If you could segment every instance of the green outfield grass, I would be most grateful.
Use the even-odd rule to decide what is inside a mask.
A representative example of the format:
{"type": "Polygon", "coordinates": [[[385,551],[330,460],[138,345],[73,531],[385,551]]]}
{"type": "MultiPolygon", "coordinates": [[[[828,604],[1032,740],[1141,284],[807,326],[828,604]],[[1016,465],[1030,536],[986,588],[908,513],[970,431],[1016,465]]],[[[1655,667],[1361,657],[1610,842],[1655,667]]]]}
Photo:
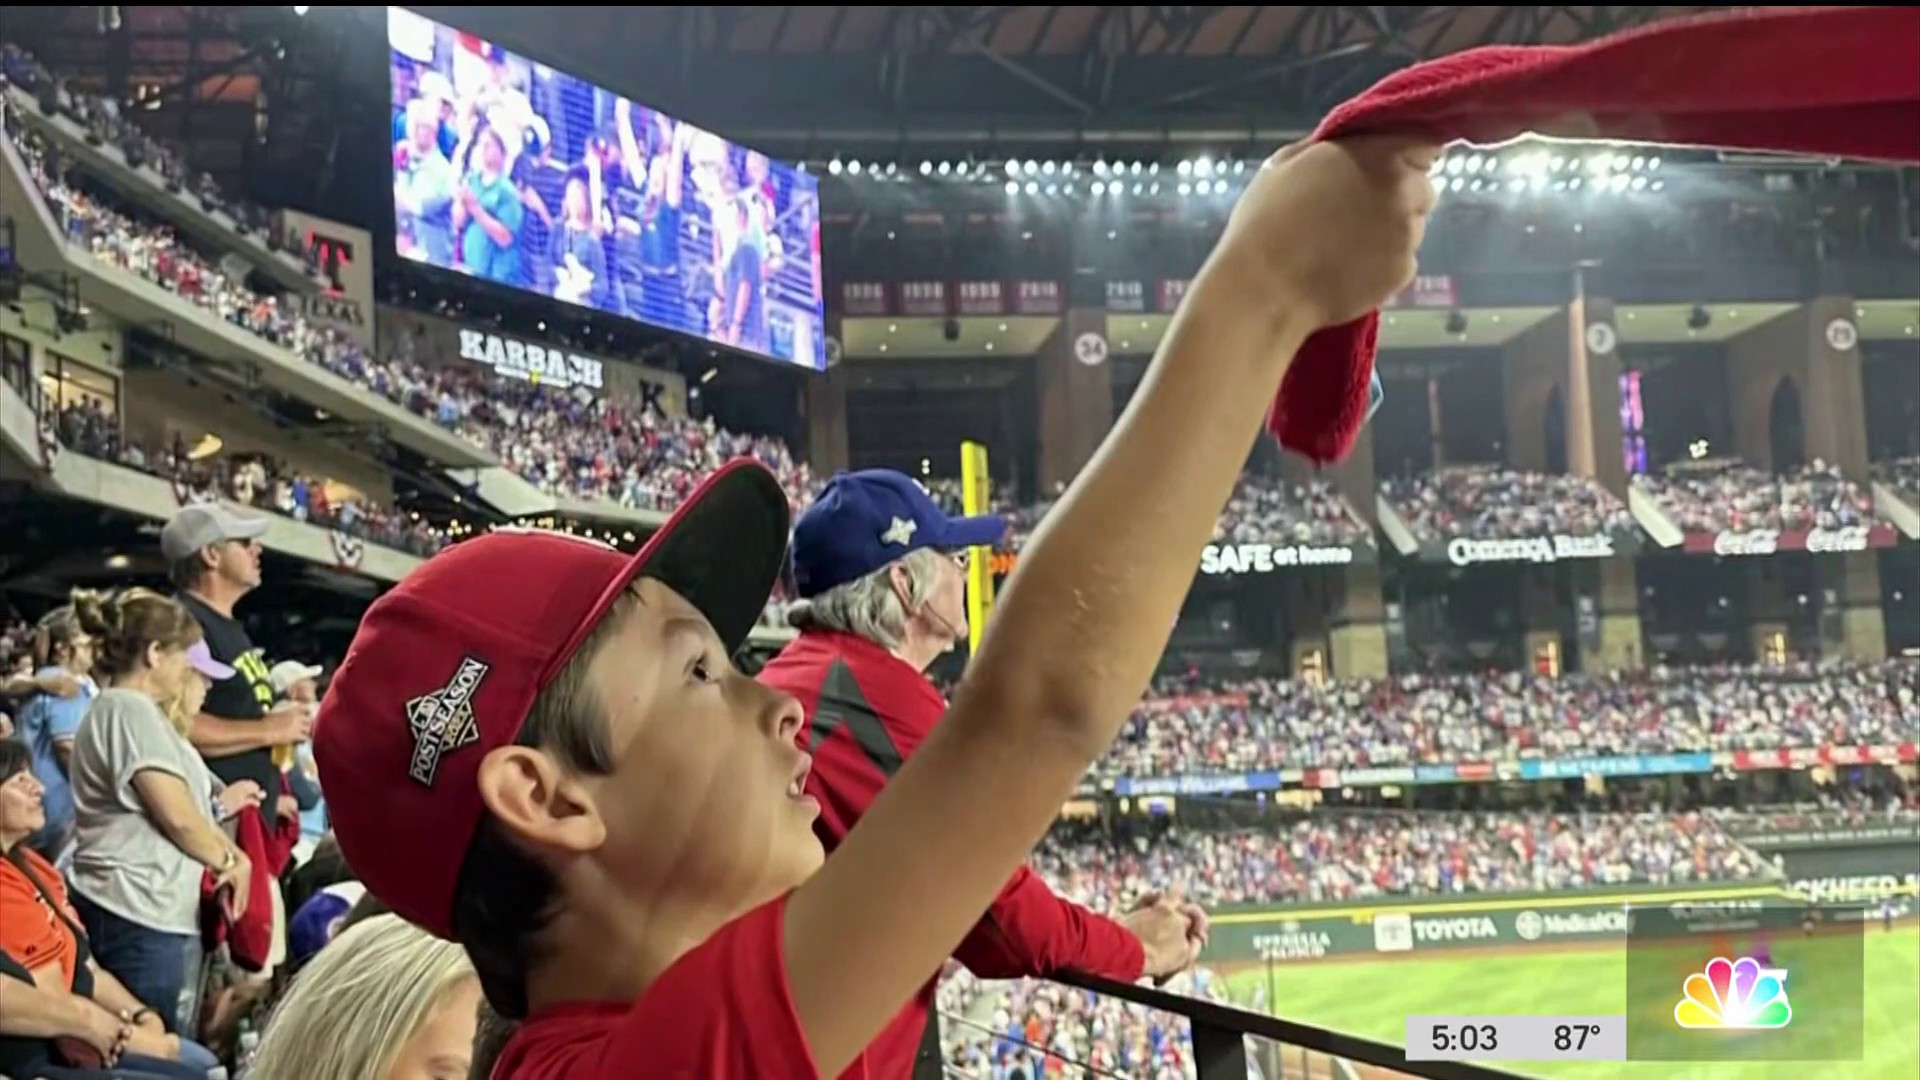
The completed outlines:
{"type": "MultiPolygon", "coordinates": [[[[1627,953],[1620,949],[1583,947],[1510,949],[1464,955],[1435,954],[1384,961],[1330,962],[1279,966],[1273,975],[1279,1016],[1402,1045],[1407,1015],[1626,1014],[1627,953]]],[[[1810,1076],[1844,1076],[1851,1080],[1911,1080],[1920,1074],[1920,930],[1909,925],[1889,933],[1876,924],[1865,934],[1864,1061],[1830,1065],[1776,1062],[1702,1063],[1685,1062],[1609,1063],[1491,1063],[1509,1071],[1550,1078],[1642,1077],[1661,1080],[1805,1080],[1810,1076]]],[[[1818,1006],[1820,980],[1803,965],[1804,975],[1789,975],[1797,1017],[1818,1006]]],[[[1235,999],[1244,1002],[1269,978],[1264,967],[1231,973],[1228,981],[1235,999]]],[[[1775,960],[1792,971],[1794,961],[1784,941],[1775,960]]]]}

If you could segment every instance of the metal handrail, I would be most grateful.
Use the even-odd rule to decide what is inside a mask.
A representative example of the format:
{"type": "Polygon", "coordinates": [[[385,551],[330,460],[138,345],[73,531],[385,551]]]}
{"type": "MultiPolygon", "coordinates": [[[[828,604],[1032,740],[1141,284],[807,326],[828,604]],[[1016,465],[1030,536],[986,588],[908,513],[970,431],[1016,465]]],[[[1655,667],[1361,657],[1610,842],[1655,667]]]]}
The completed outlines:
{"type": "Polygon", "coordinates": [[[1245,1080],[1249,1073],[1245,1037],[1250,1036],[1432,1080],[1516,1080],[1518,1075],[1479,1065],[1452,1062],[1408,1061],[1402,1048],[1321,1027],[1253,1012],[1221,1003],[1089,975],[1071,974],[1057,977],[1058,982],[1187,1018],[1191,1026],[1194,1060],[1198,1080],[1245,1080]]]}

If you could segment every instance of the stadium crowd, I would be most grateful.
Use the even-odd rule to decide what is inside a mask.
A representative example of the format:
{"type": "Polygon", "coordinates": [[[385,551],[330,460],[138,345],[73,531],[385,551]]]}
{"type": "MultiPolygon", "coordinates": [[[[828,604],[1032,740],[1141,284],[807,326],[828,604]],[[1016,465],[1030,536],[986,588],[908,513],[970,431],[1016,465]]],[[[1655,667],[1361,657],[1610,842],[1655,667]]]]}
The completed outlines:
{"type": "Polygon", "coordinates": [[[1635,525],[1627,507],[1589,477],[1524,472],[1489,466],[1455,466],[1413,478],[1385,481],[1380,489],[1420,542],[1440,543],[1453,538],[1488,539],[1557,535],[1575,537],[1631,531],[1635,525]]]}
{"type": "MultiPolygon", "coordinates": [[[[141,1078],[211,1076],[215,1059],[255,1064],[261,1076],[369,1077],[407,1053],[440,1061],[418,1041],[440,1036],[463,1062],[478,990],[460,950],[360,904],[346,869],[318,854],[297,870],[277,848],[230,849],[219,826],[252,813],[256,833],[283,825],[301,761],[293,752],[268,782],[219,775],[188,738],[215,685],[265,662],[186,598],[77,595],[34,627],[14,622],[0,632],[0,672],[12,697],[0,707],[0,871],[0,946],[0,989],[21,981],[77,1018],[62,1040],[0,1035],[0,1074],[55,1075],[48,1058],[141,1078]],[[259,928],[242,895],[282,907],[283,956],[270,945],[252,975],[311,964],[289,993],[281,980],[235,978],[236,992],[198,1002],[130,955],[126,941],[201,937],[181,916],[207,914],[236,943],[259,928]],[[157,771],[182,778],[184,825],[132,777],[157,771]],[[12,948],[56,950],[55,970],[15,974],[12,948]],[[128,870],[163,873],[166,896],[127,889],[128,870]],[[286,868],[270,893],[249,887],[276,864],[286,868]],[[251,1029],[280,999],[263,1043],[251,1029]]],[[[1169,682],[1138,710],[1100,772],[1141,774],[1702,749],[1887,743],[1920,739],[1920,662],[1653,670],[1629,676],[1421,675],[1317,687],[1275,679],[1202,686],[1169,682]]],[[[1127,839],[1066,825],[1047,838],[1033,862],[1066,895],[1114,911],[1147,893],[1178,889],[1205,906],[1749,879],[1769,870],[1707,813],[1314,814],[1279,828],[1210,832],[1170,825],[1127,839]]],[[[366,352],[231,277],[160,228],[142,225],[35,169],[74,243],[475,442],[545,491],[666,510],[723,459],[749,453],[772,467],[797,503],[816,491],[816,481],[782,443],[612,402],[366,352]]],[[[986,986],[961,973],[942,987],[942,1010],[976,1023],[948,1026],[948,1061],[964,1075],[1041,1077],[1082,1069],[1164,1080],[1191,1076],[1191,1041],[1179,1022],[1052,983],[986,986]]],[[[434,540],[384,507],[328,501],[325,486],[260,456],[193,461],[187,447],[131,447],[96,403],[63,410],[56,425],[66,447],[166,476],[195,499],[212,495],[426,550],[434,540]]],[[[1498,471],[1460,470],[1390,489],[1422,539],[1592,532],[1625,526],[1625,509],[1587,482],[1498,471]]],[[[1859,524],[1872,510],[1857,488],[1819,464],[1783,481],[1741,469],[1648,484],[1691,529],[1859,524]]],[[[1368,532],[1331,485],[1247,478],[1215,529],[1219,540],[1368,543],[1368,532]]],[[[207,184],[106,106],[46,85],[66,111],[210,199],[207,184]]],[[[297,661],[268,678],[276,748],[303,743],[318,669],[297,661]]],[[[1203,968],[1177,978],[1175,991],[1223,999],[1225,985],[1203,968]]],[[[0,68],[30,89],[48,77],[9,47],[0,68]]],[[[1045,500],[1007,510],[1021,538],[1051,505],[1045,500]]],[[[31,136],[14,141],[38,162],[31,136]]]]}
{"type": "Polygon", "coordinates": [[[504,464],[549,493],[669,512],[701,477],[731,457],[751,454],[769,466],[798,501],[818,488],[806,467],[780,440],[723,431],[709,419],[673,416],[603,397],[585,402],[571,392],[499,379],[475,370],[429,367],[406,357],[376,357],[344,335],[308,324],[292,307],[225,274],[216,263],[197,254],[166,227],[143,225],[90,195],[55,179],[45,165],[45,148],[31,132],[11,134],[29,162],[42,192],[63,223],[70,240],[96,257],[146,278],[228,322],[289,350],[448,429],[499,457],[504,464]]]}
{"type": "Polygon", "coordinates": [[[94,458],[117,463],[169,480],[179,501],[205,502],[223,498],[422,556],[438,551],[447,542],[421,522],[342,486],[297,471],[271,455],[252,453],[196,458],[180,432],[166,445],[145,446],[125,438],[119,423],[103,409],[97,399],[68,404],[59,414],[56,430],[61,446],[94,458]]]}
{"type": "Polygon", "coordinates": [[[11,43],[0,44],[0,77],[34,97],[43,110],[67,116],[84,127],[95,141],[116,147],[131,165],[151,168],[165,179],[171,191],[192,193],[205,207],[224,213],[244,230],[266,231],[272,215],[266,208],[223,192],[208,174],[194,170],[170,147],[148,135],[125,115],[114,99],[77,90],[54,75],[25,50],[11,43]]]}
{"type": "Polygon", "coordinates": [[[1150,837],[1115,843],[1098,834],[1057,831],[1036,854],[1034,863],[1061,891],[1098,910],[1123,909],[1140,895],[1177,889],[1206,908],[1233,904],[1313,902],[1487,892],[1572,889],[1633,883],[1673,884],[1746,878],[1760,872],[1760,864],[1705,816],[1697,814],[1432,814],[1430,813],[1314,814],[1284,826],[1217,833],[1170,827],[1150,837]]]}
{"type": "Polygon", "coordinates": [[[1516,672],[1461,675],[1417,674],[1314,686],[1301,681],[1262,679],[1206,687],[1175,679],[1162,684],[1163,693],[1143,703],[1096,770],[1100,776],[1145,776],[1298,767],[1346,767],[1593,755],[1845,745],[1887,745],[1920,739],[1920,662],[1909,659],[1876,664],[1798,662],[1784,667],[1661,667],[1624,675],[1569,674],[1555,680],[1516,672]]]}
{"type": "MultiPolygon", "coordinates": [[[[1356,546],[1373,544],[1371,531],[1357,516],[1343,495],[1328,481],[1315,479],[1301,485],[1253,473],[1244,475],[1216,524],[1214,539],[1219,543],[1262,543],[1331,546],[1356,546]]],[[[1028,503],[996,491],[992,509],[1009,519],[1007,547],[1018,550],[1046,514],[1061,492],[1028,503]]],[[[928,483],[929,489],[953,514],[963,511],[958,480],[935,480],[928,483]]]]}
{"type": "Polygon", "coordinates": [[[1672,467],[1663,475],[1644,475],[1634,479],[1687,532],[1713,533],[1765,529],[1781,531],[1859,527],[1877,523],[1870,493],[1842,475],[1838,467],[1817,459],[1806,466],[1779,477],[1733,461],[1692,462],[1672,467]]]}
{"type": "MultiPolygon", "coordinates": [[[[1639,882],[1669,884],[1759,878],[1773,873],[1767,861],[1731,837],[1716,818],[1701,814],[1391,813],[1302,816],[1283,828],[1214,832],[1171,826],[1128,841],[1085,826],[1058,826],[1038,850],[1032,864],[1064,894],[1097,910],[1118,910],[1145,893],[1179,889],[1205,906],[1455,894],[1468,892],[1569,889],[1639,882]]],[[[1190,1035],[1185,1020],[1053,982],[980,980],[962,969],[951,972],[939,991],[944,1053],[956,1075],[983,1077],[1072,1075],[1068,1065],[1108,1075],[1178,1080],[1193,1076],[1190,1035]]],[[[1178,977],[1170,990],[1214,1000],[1231,1000],[1224,981],[1203,966],[1178,977]]],[[[1256,984],[1242,1007],[1266,1011],[1265,984],[1256,984]]]]}

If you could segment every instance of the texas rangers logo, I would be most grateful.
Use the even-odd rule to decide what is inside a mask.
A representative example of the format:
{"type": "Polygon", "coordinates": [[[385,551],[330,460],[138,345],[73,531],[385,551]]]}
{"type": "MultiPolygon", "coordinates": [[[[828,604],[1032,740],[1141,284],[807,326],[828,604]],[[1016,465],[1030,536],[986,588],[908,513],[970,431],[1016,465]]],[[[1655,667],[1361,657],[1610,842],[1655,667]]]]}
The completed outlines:
{"type": "Polygon", "coordinates": [[[447,684],[442,688],[408,701],[406,710],[414,746],[408,775],[423,786],[432,787],[440,760],[443,755],[473,744],[480,739],[471,700],[490,669],[489,665],[471,657],[465,657],[447,684]]]}

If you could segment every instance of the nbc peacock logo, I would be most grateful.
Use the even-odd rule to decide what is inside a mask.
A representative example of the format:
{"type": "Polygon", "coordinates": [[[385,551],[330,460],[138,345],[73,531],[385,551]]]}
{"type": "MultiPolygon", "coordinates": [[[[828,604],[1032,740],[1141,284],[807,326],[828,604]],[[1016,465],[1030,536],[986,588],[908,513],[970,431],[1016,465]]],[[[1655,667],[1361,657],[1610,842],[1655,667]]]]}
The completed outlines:
{"type": "Polygon", "coordinates": [[[1683,985],[1683,997],[1674,1008],[1674,1020],[1683,1029],[1758,1030],[1782,1029],[1790,1024],[1793,1014],[1785,984],[1787,973],[1784,969],[1765,968],[1755,959],[1744,957],[1731,961],[1721,956],[1708,961],[1702,971],[1688,976],[1683,985]]]}

